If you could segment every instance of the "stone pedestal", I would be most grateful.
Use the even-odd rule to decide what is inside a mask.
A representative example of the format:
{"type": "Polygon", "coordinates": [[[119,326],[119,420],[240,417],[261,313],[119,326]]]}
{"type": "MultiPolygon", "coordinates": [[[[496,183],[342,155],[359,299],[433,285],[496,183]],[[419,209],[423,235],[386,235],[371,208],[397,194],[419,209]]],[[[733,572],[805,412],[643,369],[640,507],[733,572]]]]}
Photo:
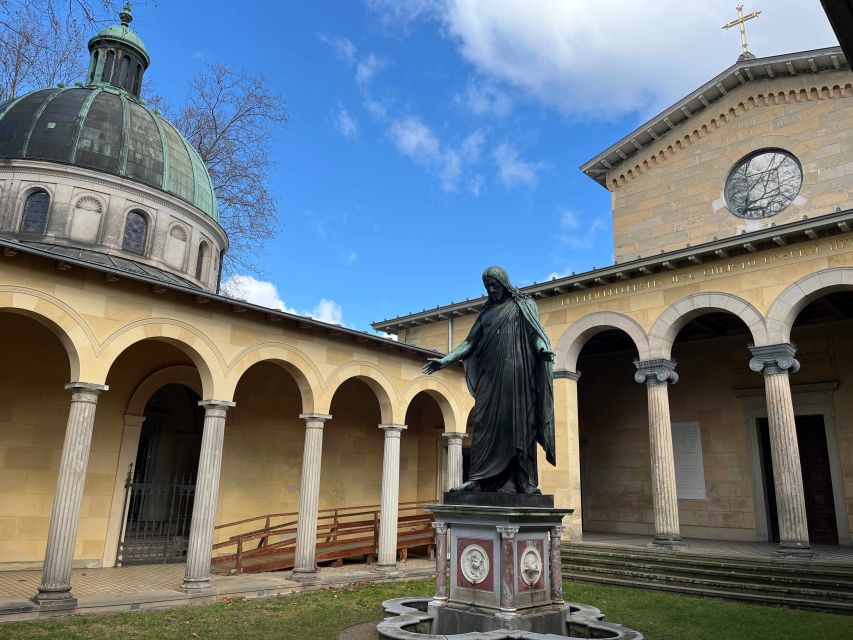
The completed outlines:
{"type": "Polygon", "coordinates": [[[435,516],[437,530],[443,535],[446,527],[450,564],[449,576],[445,579],[444,556],[436,553],[437,571],[436,597],[430,603],[430,611],[434,614],[433,635],[448,635],[475,631],[484,632],[502,629],[564,634],[567,608],[562,601],[561,577],[559,559],[552,558],[554,553],[559,554],[559,540],[563,518],[572,513],[573,509],[554,509],[552,496],[460,492],[444,494],[444,504],[427,507],[435,516]]]}

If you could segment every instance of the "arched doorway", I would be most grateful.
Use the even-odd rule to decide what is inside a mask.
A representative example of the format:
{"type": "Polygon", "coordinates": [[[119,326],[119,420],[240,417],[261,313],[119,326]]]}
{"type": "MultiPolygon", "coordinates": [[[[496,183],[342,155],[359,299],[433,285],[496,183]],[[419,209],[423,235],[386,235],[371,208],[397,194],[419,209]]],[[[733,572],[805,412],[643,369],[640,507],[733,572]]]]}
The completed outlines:
{"type": "Polygon", "coordinates": [[[129,470],[125,488],[125,514],[117,561],[118,565],[182,562],[186,559],[205,409],[198,406],[199,397],[190,387],[170,382],[156,391],[146,404],[135,462],[129,470]]]}

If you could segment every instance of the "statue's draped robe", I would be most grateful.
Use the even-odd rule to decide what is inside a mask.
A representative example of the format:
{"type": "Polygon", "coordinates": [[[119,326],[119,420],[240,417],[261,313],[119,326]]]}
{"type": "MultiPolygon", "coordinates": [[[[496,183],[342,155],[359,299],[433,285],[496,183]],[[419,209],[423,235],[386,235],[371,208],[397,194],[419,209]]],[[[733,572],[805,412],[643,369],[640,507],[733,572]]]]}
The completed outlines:
{"type": "Polygon", "coordinates": [[[483,316],[490,304],[480,312],[471,333],[475,333],[477,322],[483,327],[483,333],[474,350],[464,361],[467,386],[475,399],[469,480],[480,481],[500,476],[517,457],[520,478],[536,487],[538,483],[535,442],[539,442],[544,448],[548,462],[553,465],[555,461],[552,364],[542,359],[535,349],[535,337],[540,336],[549,350],[550,341],[539,320],[535,303],[524,294],[513,296],[491,314],[490,326],[483,322],[483,316]]]}

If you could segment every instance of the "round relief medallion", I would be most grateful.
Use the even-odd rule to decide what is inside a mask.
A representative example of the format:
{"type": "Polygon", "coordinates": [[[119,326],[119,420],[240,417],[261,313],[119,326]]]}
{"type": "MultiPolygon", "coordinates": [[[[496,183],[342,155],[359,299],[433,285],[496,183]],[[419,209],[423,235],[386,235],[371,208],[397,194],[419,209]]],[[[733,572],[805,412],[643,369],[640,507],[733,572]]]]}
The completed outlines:
{"type": "Polygon", "coordinates": [[[733,169],[726,180],[725,191],[726,205],[733,214],[739,217],[749,219],[759,219],[772,216],[782,211],[796,198],[802,185],[803,175],[799,161],[792,154],[780,149],[765,149],[744,157],[733,169]]]}
{"type": "Polygon", "coordinates": [[[520,556],[520,571],[522,579],[527,585],[532,586],[536,584],[541,576],[543,568],[541,555],[535,547],[527,547],[520,556]]]}
{"type": "Polygon", "coordinates": [[[461,569],[463,575],[467,581],[473,584],[478,584],[484,581],[488,575],[490,567],[490,562],[486,551],[479,545],[475,544],[471,544],[464,549],[460,557],[461,569]]]}

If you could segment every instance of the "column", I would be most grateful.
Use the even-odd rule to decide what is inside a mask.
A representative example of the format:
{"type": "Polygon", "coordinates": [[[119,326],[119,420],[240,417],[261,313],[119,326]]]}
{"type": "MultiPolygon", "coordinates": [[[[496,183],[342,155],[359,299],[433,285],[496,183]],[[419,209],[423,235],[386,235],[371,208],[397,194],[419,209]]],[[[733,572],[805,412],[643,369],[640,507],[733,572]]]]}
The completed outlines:
{"type": "Polygon", "coordinates": [[[560,605],[564,604],[563,593],[561,555],[561,537],[564,527],[562,526],[555,526],[550,528],[550,563],[551,595],[551,602],[560,605]]]}
{"type": "Polygon", "coordinates": [[[559,452],[557,456],[558,466],[565,470],[566,480],[562,483],[565,489],[557,489],[555,498],[559,499],[561,493],[567,505],[574,509],[574,513],[564,518],[564,523],[568,528],[568,540],[577,541],[582,540],[583,522],[583,506],[578,409],[578,381],[582,373],[568,370],[554,371],[555,432],[556,442],[559,452]]]}
{"type": "Polygon", "coordinates": [[[515,561],[513,547],[515,536],[519,529],[517,526],[498,526],[497,529],[501,536],[501,571],[500,594],[500,612],[506,616],[511,616],[515,614],[516,610],[514,598],[514,586],[515,561]]]}
{"type": "Polygon", "coordinates": [[[332,415],[309,413],[298,416],[306,422],[304,447],[302,465],[302,476],[299,499],[299,505],[295,551],[294,578],[301,574],[310,576],[317,572],[316,559],[316,543],[323,433],[324,423],[332,418],[332,415]]]}
{"type": "Polygon", "coordinates": [[[470,437],[466,433],[456,432],[446,432],[441,435],[447,438],[447,466],[446,489],[448,491],[463,484],[463,465],[462,446],[464,438],[470,437]]]}
{"type": "Polygon", "coordinates": [[[205,408],[203,433],[197,475],[197,480],[188,545],[186,572],[180,590],[189,593],[199,593],[210,589],[210,574],[211,550],[218,494],[226,415],[229,408],[234,407],[234,402],[211,400],[205,400],[198,403],[205,408]]]}
{"type": "Polygon", "coordinates": [[[433,600],[433,604],[443,604],[448,600],[447,585],[447,523],[435,521],[432,525],[436,532],[436,544],[435,557],[436,567],[435,594],[433,600]]]}
{"type": "Polygon", "coordinates": [[[780,540],[780,552],[787,553],[810,549],[801,467],[792,398],[788,373],[799,371],[799,362],[794,358],[796,346],[788,343],[749,348],[752,354],[749,365],[752,370],[764,374],[770,441],[780,540]]]}
{"type": "Polygon", "coordinates": [[[379,541],[377,569],[383,571],[396,570],[396,556],[399,496],[400,450],[400,439],[402,431],[406,429],[407,425],[395,424],[384,424],[379,426],[385,433],[381,493],[379,541]]]}
{"type": "Polygon", "coordinates": [[[99,394],[109,388],[105,385],[73,382],[65,386],[72,394],[68,420],[64,440],[46,548],[42,580],[33,601],[45,608],[72,608],[78,602],[71,592],[70,578],[80,510],[82,502],[96,407],[99,394]]]}
{"type": "Polygon", "coordinates": [[[634,361],[637,368],[635,379],[638,383],[645,383],[647,388],[653,499],[655,519],[655,543],[663,545],[671,544],[681,540],[679,525],[678,510],[668,393],[668,384],[678,382],[678,376],[675,370],[676,362],[665,359],[657,359],[646,361],[634,361]]]}

